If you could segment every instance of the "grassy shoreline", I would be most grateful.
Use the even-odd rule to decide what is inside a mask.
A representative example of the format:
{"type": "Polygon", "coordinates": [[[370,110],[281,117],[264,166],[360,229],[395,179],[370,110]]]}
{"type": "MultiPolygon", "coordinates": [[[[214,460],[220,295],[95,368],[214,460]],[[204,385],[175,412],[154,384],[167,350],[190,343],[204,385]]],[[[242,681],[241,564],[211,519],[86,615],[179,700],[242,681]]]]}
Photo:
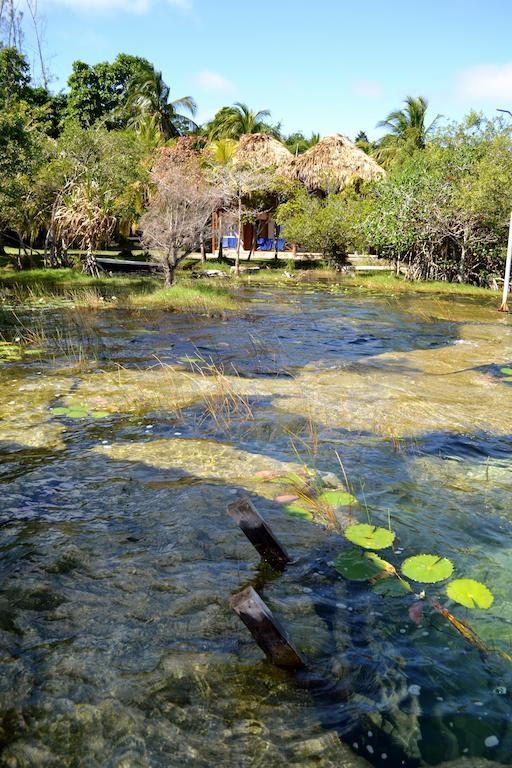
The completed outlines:
{"type": "Polygon", "coordinates": [[[210,280],[192,279],[179,274],[174,286],[168,289],[164,288],[162,280],[156,277],[124,276],[96,278],[82,274],[79,270],[69,268],[59,269],[33,269],[20,272],[3,268],[0,272],[0,304],[27,304],[39,306],[71,306],[95,309],[122,308],[154,309],[201,314],[215,314],[238,310],[242,307],[229,288],[214,283],[210,280]]]}
{"type": "Polygon", "coordinates": [[[347,292],[398,294],[418,294],[468,296],[499,300],[497,291],[465,284],[438,282],[413,282],[391,274],[360,273],[343,275],[325,266],[314,264],[303,270],[297,265],[291,271],[281,262],[253,273],[243,273],[238,279],[230,274],[230,279],[192,278],[189,273],[195,268],[219,269],[229,274],[230,265],[211,260],[206,265],[185,261],[178,272],[175,285],[169,289],[164,288],[160,277],[148,276],[118,276],[97,278],[85,275],[75,268],[47,269],[41,268],[18,271],[8,267],[0,268],[0,298],[2,304],[68,305],[80,307],[101,308],[127,307],[154,309],[201,314],[213,314],[240,310],[247,301],[236,296],[236,288],[242,285],[284,286],[315,282],[330,283],[347,292]]]}

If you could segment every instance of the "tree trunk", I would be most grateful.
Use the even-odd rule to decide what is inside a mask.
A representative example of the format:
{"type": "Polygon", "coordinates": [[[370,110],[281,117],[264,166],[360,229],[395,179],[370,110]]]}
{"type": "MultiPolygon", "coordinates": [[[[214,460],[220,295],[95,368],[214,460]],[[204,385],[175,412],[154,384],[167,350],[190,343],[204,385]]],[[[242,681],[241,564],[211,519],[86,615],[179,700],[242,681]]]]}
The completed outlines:
{"type": "Polygon", "coordinates": [[[223,213],[219,211],[218,218],[218,235],[219,239],[218,250],[218,260],[221,261],[223,260],[223,213]]]}
{"type": "Polygon", "coordinates": [[[200,240],[200,246],[201,262],[204,263],[207,261],[206,253],[206,249],[204,233],[201,233],[200,240]]]}
{"type": "Polygon", "coordinates": [[[235,273],[238,277],[240,274],[240,253],[242,234],[242,204],[241,197],[239,197],[238,210],[238,231],[237,248],[235,264],[235,273]]]}
{"type": "Polygon", "coordinates": [[[177,260],[176,255],[171,248],[169,252],[163,261],[164,281],[164,288],[171,288],[174,282],[175,272],[177,264],[177,260]]]}
{"type": "Polygon", "coordinates": [[[276,261],[279,257],[279,242],[280,226],[276,224],[275,227],[275,252],[274,257],[276,261]]]}
{"type": "Polygon", "coordinates": [[[261,227],[259,220],[256,220],[255,224],[252,225],[253,231],[251,241],[251,248],[248,256],[246,261],[250,261],[251,257],[256,250],[258,237],[261,227]]]}
{"type": "Polygon", "coordinates": [[[85,261],[83,269],[84,273],[88,274],[95,277],[99,278],[99,269],[94,255],[92,241],[90,240],[88,244],[85,261]]]}
{"type": "Polygon", "coordinates": [[[467,240],[467,234],[468,233],[464,232],[459,263],[458,276],[458,280],[460,283],[464,283],[466,278],[466,260],[467,246],[466,248],[467,240]]]}
{"type": "Polygon", "coordinates": [[[71,265],[68,254],[68,244],[62,237],[61,244],[58,250],[58,263],[63,267],[70,267],[71,265]]]}

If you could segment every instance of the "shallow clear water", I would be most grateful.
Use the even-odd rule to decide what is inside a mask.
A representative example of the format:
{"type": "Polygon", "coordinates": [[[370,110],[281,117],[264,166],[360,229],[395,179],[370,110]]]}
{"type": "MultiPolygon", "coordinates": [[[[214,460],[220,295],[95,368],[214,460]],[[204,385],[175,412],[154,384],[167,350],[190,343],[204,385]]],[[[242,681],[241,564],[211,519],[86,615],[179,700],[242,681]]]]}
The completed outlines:
{"type": "Polygon", "coordinates": [[[381,596],[364,585],[346,584],[332,567],[341,537],[309,522],[288,516],[274,500],[277,488],[256,473],[305,465],[342,476],[337,453],[359,503],[351,512],[355,520],[393,526],[403,557],[427,551],[451,558],[457,574],[486,581],[496,596],[491,610],[470,612],[447,601],[443,586],[429,589],[491,647],[511,651],[512,619],[509,579],[512,558],[512,386],[499,371],[512,362],[512,321],[478,299],[355,295],[327,286],[245,290],[253,302],[246,317],[226,320],[118,310],[3,313],[0,330],[7,341],[16,338],[22,326],[38,330],[41,355],[0,365],[0,575],[0,725],[1,765],[18,766],[357,766],[360,752],[375,765],[391,764],[374,745],[380,732],[389,732],[412,764],[435,764],[469,754],[507,764],[512,750],[512,731],[509,724],[512,666],[497,653],[481,654],[438,615],[427,611],[420,627],[408,619],[409,598],[381,596]],[[322,683],[292,677],[270,666],[229,607],[229,595],[252,583],[281,618],[322,683]],[[224,509],[239,493],[249,494],[295,559],[282,576],[268,573],[224,509]],[[103,418],[68,418],[50,410],[71,404],[111,413],[103,418]],[[375,734],[360,733],[367,716],[375,723],[375,734]]]}

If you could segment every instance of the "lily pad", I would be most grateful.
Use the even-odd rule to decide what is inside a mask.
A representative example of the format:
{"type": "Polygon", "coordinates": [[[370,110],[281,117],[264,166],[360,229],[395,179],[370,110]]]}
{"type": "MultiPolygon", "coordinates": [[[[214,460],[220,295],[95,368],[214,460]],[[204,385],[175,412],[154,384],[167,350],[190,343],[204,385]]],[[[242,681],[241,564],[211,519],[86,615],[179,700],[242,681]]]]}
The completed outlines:
{"type": "Polygon", "coordinates": [[[70,407],[66,415],[70,418],[84,418],[88,416],[88,412],[85,408],[77,407],[70,407]]]}
{"type": "Polygon", "coordinates": [[[373,585],[373,591],[382,596],[389,597],[402,597],[406,594],[411,594],[412,589],[408,583],[402,578],[386,578],[380,579],[373,585]]]}
{"type": "Polygon", "coordinates": [[[380,550],[391,546],[395,539],[395,533],[384,528],[375,526],[368,524],[356,524],[348,527],[345,531],[345,537],[351,542],[367,549],[380,550]]]}
{"type": "Polygon", "coordinates": [[[337,490],[327,491],[318,497],[318,502],[321,504],[334,507],[348,506],[357,503],[357,499],[351,494],[341,489],[337,490]]]}
{"type": "Polygon", "coordinates": [[[338,554],[335,560],[335,568],[344,578],[354,581],[366,581],[381,575],[393,567],[373,552],[364,552],[355,548],[347,548],[338,554]]]}
{"type": "Polygon", "coordinates": [[[512,368],[510,367],[503,367],[505,368],[501,368],[501,373],[507,376],[512,376],[512,368]]]}
{"type": "Polygon", "coordinates": [[[300,504],[295,503],[289,504],[284,507],[285,511],[290,515],[295,517],[299,517],[303,519],[309,520],[313,520],[313,513],[300,504]]]}
{"type": "Polygon", "coordinates": [[[446,590],[449,597],[456,602],[468,608],[474,608],[487,609],[494,603],[494,597],[490,590],[482,583],[471,579],[457,579],[448,584],[446,590]]]}
{"type": "Polygon", "coordinates": [[[89,414],[88,410],[82,406],[76,405],[72,405],[67,407],[57,407],[51,409],[53,414],[58,416],[62,416],[73,419],[78,418],[86,418],[89,414]]]}
{"type": "Polygon", "coordinates": [[[417,582],[434,583],[445,580],[453,573],[454,567],[452,563],[449,559],[429,554],[422,554],[405,559],[401,567],[402,573],[407,577],[417,582]]]}
{"type": "Polygon", "coordinates": [[[92,411],[90,415],[94,418],[98,419],[105,418],[111,415],[109,412],[105,411],[97,410],[99,411],[92,411]]]}

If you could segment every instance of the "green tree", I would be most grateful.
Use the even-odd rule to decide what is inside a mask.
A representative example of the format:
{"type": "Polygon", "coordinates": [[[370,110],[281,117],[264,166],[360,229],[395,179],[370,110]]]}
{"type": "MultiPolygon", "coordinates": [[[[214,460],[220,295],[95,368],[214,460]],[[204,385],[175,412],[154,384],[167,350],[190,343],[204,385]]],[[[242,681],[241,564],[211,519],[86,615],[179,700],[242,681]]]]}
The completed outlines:
{"type": "Polygon", "coordinates": [[[375,184],[373,206],[363,225],[367,240],[380,255],[400,261],[406,265],[410,278],[469,282],[482,285],[492,283],[493,276],[499,273],[507,238],[508,217],[512,204],[512,140],[509,130],[503,130],[499,123],[486,121],[471,116],[464,123],[447,127],[428,143],[425,149],[406,159],[385,179],[375,184]]]}
{"type": "Polygon", "coordinates": [[[279,206],[276,217],[276,222],[283,227],[283,235],[287,241],[295,243],[310,252],[321,253],[335,269],[342,269],[346,262],[350,249],[359,248],[362,243],[362,237],[360,225],[365,216],[369,204],[366,197],[349,188],[337,194],[332,194],[323,199],[311,196],[301,187],[297,189],[288,201],[279,206]]]}
{"type": "Polygon", "coordinates": [[[223,138],[239,139],[242,135],[256,133],[270,133],[274,135],[278,134],[278,129],[270,125],[266,120],[270,115],[270,111],[265,109],[255,112],[249,108],[246,104],[238,102],[233,105],[224,107],[219,110],[211,123],[207,126],[208,135],[211,140],[215,140],[223,138]]]}
{"type": "Polygon", "coordinates": [[[17,49],[13,48],[0,48],[0,102],[3,108],[7,108],[15,102],[26,99],[29,92],[30,75],[29,71],[29,67],[23,54],[19,53],[17,49]]]}
{"type": "Polygon", "coordinates": [[[57,266],[62,260],[62,253],[73,243],[86,249],[85,269],[95,272],[93,250],[116,234],[129,234],[142,214],[149,181],[149,166],[147,149],[132,130],[109,131],[101,127],[85,129],[77,124],[68,123],[58,141],[49,143],[49,160],[40,171],[37,182],[46,216],[48,262],[57,266]],[[99,229],[96,235],[92,231],[95,225],[99,229]]]}
{"type": "Polygon", "coordinates": [[[69,120],[76,121],[83,127],[90,127],[101,121],[109,128],[118,128],[126,126],[127,116],[124,109],[129,96],[128,84],[136,80],[142,70],[146,72],[152,69],[151,64],[145,59],[120,53],[113,63],[103,62],[91,66],[81,61],[74,61],[72,68],[72,72],[68,80],[69,92],[66,115],[69,120]]]}

